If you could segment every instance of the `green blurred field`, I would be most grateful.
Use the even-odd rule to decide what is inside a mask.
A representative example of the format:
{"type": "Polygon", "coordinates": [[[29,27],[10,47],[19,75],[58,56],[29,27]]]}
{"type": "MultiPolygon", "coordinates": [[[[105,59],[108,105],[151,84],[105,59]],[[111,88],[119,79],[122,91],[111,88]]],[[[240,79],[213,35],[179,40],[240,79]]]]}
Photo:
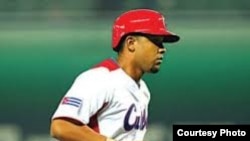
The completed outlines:
{"type": "MultiPolygon", "coordinates": [[[[150,74],[145,76],[152,94],[150,122],[162,122],[165,124],[169,124],[177,122],[219,122],[250,123],[250,112],[250,39],[249,41],[250,34],[249,21],[236,21],[230,22],[222,20],[206,21],[197,21],[173,20],[169,25],[170,29],[180,34],[181,40],[179,43],[166,45],[168,51],[160,72],[154,75],[150,74]]],[[[31,131],[47,131],[49,120],[59,101],[73,82],[75,77],[80,73],[105,58],[116,55],[110,49],[111,34],[110,27],[95,25],[100,27],[94,30],[94,24],[89,28],[85,26],[78,26],[78,28],[68,25],[68,28],[51,28],[48,24],[45,29],[34,25],[26,25],[26,28],[19,28],[17,23],[11,25],[1,25],[9,28],[0,30],[0,92],[2,99],[0,103],[0,107],[1,115],[0,122],[14,122],[25,127],[31,131]]]]}

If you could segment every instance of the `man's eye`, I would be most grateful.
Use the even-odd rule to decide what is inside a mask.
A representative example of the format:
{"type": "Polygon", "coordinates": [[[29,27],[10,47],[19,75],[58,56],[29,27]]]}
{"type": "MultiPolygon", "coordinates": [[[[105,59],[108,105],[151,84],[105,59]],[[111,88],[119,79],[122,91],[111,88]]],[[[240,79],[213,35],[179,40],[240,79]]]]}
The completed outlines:
{"type": "Polygon", "coordinates": [[[154,44],[160,47],[163,47],[163,42],[161,40],[155,39],[156,40],[151,40],[154,44]]]}
{"type": "Polygon", "coordinates": [[[158,44],[155,44],[160,48],[164,48],[164,46],[162,42],[158,44]]]}

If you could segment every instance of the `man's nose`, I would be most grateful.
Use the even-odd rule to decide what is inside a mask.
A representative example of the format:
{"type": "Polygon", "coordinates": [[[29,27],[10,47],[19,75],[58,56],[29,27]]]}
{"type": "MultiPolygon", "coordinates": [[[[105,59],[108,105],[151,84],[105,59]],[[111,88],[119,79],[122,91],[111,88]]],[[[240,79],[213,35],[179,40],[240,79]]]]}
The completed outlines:
{"type": "Polygon", "coordinates": [[[163,54],[168,50],[165,48],[159,48],[158,52],[162,54],[163,54]]]}

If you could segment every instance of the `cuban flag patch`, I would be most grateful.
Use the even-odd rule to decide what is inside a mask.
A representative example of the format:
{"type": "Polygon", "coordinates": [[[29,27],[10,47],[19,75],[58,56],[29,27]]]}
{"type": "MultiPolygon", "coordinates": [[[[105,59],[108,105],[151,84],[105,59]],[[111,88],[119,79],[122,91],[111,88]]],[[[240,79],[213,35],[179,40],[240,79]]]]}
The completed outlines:
{"type": "Polygon", "coordinates": [[[78,98],[74,97],[64,97],[61,103],[62,104],[73,106],[78,108],[81,107],[82,103],[82,100],[78,98]]]}

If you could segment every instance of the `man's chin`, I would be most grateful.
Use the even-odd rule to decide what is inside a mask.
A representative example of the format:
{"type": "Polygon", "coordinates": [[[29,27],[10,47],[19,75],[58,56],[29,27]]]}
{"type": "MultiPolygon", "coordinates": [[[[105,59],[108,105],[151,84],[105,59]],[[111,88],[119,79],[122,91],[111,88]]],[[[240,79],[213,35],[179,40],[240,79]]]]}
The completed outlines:
{"type": "Polygon", "coordinates": [[[155,68],[151,68],[150,73],[155,73],[159,72],[160,68],[158,67],[153,67],[155,68]]]}

